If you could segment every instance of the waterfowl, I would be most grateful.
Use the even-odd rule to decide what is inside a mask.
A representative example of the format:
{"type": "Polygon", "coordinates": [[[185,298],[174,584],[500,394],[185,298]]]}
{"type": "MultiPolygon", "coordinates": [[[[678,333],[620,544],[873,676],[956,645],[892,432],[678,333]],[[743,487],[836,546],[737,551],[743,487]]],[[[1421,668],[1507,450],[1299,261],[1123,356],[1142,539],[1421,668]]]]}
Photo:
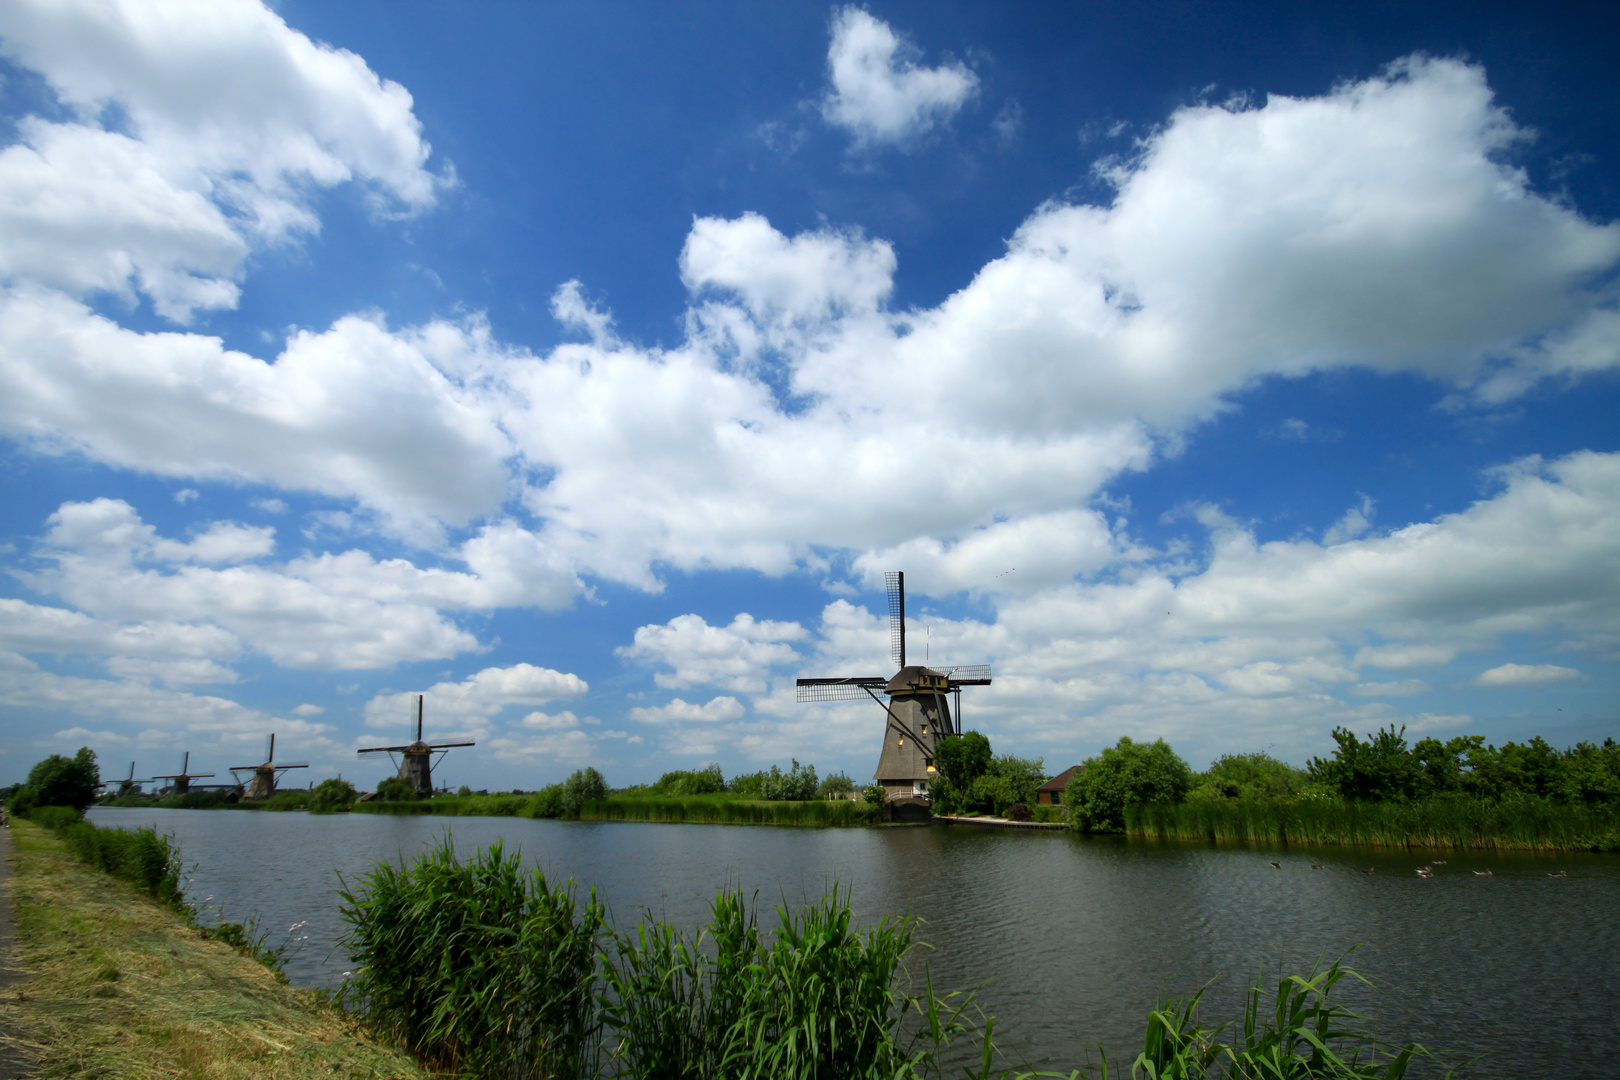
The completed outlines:
{"type": "Polygon", "coordinates": [[[1310,864],[1310,869],[1322,869],[1324,868],[1323,864],[1310,864]]]}
{"type": "Polygon", "coordinates": [[[1486,869],[1473,871],[1475,876],[1494,876],[1492,871],[1488,868],[1486,869]]]}
{"type": "Polygon", "coordinates": [[[1360,872],[1367,875],[1372,875],[1376,874],[1376,867],[1370,867],[1360,872]]]}
{"type": "Polygon", "coordinates": [[[1280,869],[1280,861],[1273,861],[1268,864],[1274,868],[1280,869]]]}
{"type": "Polygon", "coordinates": [[[1548,876],[1555,879],[1562,879],[1567,878],[1567,870],[1561,870],[1555,873],[1549,873],[1548,876]]]}

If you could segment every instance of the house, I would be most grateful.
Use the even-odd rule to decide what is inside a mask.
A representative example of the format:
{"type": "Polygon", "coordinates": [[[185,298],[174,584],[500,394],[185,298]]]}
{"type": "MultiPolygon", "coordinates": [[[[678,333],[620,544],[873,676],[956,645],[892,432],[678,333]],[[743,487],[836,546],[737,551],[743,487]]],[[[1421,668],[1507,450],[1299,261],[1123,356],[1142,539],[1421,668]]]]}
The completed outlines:
{"type": "Polygon", "coordinates": [[[1083,767],[1078,765],[1069,768],[1037,788],[1037,803],[1047,805],[1059,805],[1063,803],[1062,794],[1073,778],[1083,767]]]}

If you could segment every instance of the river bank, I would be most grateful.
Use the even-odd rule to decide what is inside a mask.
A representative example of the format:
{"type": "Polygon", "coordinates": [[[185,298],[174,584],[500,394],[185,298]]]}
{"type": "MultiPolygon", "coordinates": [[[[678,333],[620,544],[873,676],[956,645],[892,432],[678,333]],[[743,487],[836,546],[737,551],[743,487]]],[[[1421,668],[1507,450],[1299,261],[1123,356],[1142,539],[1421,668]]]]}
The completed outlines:
{"type": "Polygon", "coordinates": [[[376,1042],[352,1021],[320,1003],[313,992],[281,984],[269,970],[220,941],[206,939],[183,916],[124,883],[81,864],[51,832],[29,822],[15,822],[10,832],[13,843],[11,888],[20,963],[27,977],[7,1015],[39,1062],[40,1074],[134,1078],[187,1076],[215,1080],[312,1080],[316,1077],[428,1078],[410,1057],[376,1042]]]}
{"type": "MultiPolygon", "coordinates": [[[[696,796],[680,797],[627,795],[587,801],[579,808],[578,821],[606,821],[671,822],[698,824],[756,824],[819,827],[861,826],[885,824],[891,819],[886,806],[851,800],[817,800],[805,801],[748,799],[731,796],[696,796]]],[[[540,793],[522,795],[504,794],[435,797],[429,800],[355,803],[353,812],[402,816],[505,817],[544,819],[561,817],[555,801],[540,793]]]]}

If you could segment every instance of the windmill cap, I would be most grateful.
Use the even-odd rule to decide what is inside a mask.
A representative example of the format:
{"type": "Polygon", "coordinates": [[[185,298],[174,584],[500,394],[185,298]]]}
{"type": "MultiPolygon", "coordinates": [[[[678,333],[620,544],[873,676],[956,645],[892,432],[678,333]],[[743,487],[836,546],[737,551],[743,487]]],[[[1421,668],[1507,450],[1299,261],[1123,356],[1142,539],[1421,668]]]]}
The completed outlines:
{"type": "Polygon", "coordinates": [[[942,672],[919,665],[912,665],[901,669],[885,686],[885,693],[889,694],[938,691],[945,692],[948,688],[948,677],[942,672]]]}

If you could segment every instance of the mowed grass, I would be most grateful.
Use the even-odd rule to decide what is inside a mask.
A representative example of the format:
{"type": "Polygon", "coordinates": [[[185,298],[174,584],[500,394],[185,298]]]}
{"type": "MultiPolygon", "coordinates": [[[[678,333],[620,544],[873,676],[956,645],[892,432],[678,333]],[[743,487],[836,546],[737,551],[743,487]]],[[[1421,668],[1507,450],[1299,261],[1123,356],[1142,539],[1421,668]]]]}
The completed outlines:
{"type": "Polygon", "coordinates": [[[20,1000],[6,1003],[8,1016],[38,1059],[41,1077],[172,1078],[219,1080],[334,1078],[423,1078],[431,1076],[405,1054],[379,1043],[351,1019],[318,1002],[314,994],[278,983],[273,973],[219,941],[207,939],[175,913],[132,887],[82,864],[59,839],[34,824],[18,821],[11,827],[15,867],[11,881],[22,967],[31,975],[20,1000]]]}
{"type": "Polygon", "coordinates": [[[1133,806],[1126,808],[1126,833],[1140,837],[1283,843],[1327,843],[1377,846],[1540,850],[1614,850],[1620,847],[1620,807],[1564,804],[1530,797],[1494,800],[1459,797],[1444,797],[1408,802],[1352,802],[1333,800],[1296,802],[1246,801],[1191,801],[1183,804],[1133,806]]]}

